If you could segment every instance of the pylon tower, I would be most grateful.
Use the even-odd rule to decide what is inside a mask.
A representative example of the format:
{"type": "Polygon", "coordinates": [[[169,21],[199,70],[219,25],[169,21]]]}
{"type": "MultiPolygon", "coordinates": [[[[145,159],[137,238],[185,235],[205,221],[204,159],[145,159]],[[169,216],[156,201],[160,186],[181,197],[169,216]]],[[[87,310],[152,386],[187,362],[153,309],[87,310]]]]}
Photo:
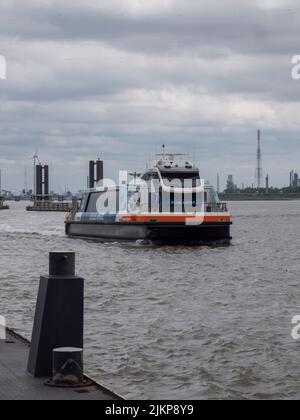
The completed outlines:
{"type": "Polygon", "coordinates": [[[261,132],[262,131],[258,130],[257,141],[257,156],[256,169],[256,173],[255,178],[256,186],[258,189],[262,188],[263,176],[262,161],[261,156],[262,158],[261,149],[261,132]]]}

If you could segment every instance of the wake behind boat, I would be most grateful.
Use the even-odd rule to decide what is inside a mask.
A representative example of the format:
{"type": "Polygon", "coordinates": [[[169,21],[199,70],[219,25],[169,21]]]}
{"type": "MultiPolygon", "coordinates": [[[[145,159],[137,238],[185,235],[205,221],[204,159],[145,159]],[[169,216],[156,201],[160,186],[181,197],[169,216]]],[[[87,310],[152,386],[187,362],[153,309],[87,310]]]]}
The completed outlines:
{"type": "Polygon", "coordinates": [[[217,193],[212,186],[201,179],[199,169],[189,161],[181,159],[185,155],[167,154],[163,153],[159,159],[153,163],[152,167],[139,174],[129,174],[121,171],[120,182],[118,186],[114,186],[111,181],[103,180],[97,188],[86,192],[81,200],[73,203],[73,211],[68,214],[66,222],[66,234],[75,237],[97,238],[107,240],[147,240],[174,244],[187,243],[230,242],[230,227],[232,223],[232,219],[225,203],[221,203],[217,193]]]}

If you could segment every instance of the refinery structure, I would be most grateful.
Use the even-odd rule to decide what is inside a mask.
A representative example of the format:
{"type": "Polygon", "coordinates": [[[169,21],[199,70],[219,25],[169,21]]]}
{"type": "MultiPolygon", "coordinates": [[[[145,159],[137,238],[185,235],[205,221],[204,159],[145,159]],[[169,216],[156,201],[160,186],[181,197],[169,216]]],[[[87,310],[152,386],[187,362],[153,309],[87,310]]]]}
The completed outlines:
{"type": "MultiPolygon", "coordinates": [[[[249,188],[256,190],[260,190],[264,188],[269,191],[269,176],[268,174],[264,180],[263,172],[262,161],[261,136],[261,130],[257,130],[257,141],[256,158],[255,177],[255,181],[249,188]]],[[[226,192],[233,192],[239,189],[237,184],[235,183],[233,174],[229,174],[227,178],[226,187],[226,192]]],[[[241,190],[245,190],[245,186],[243,183],[241,190]]],[[[218,173],[218,184],[220,181],[218,173]]]]}
{"type": "MultiPolygon", "coordinates": [[[[264,174],[262,159],[262,137],[261,130],[258,130],[257,133],[256,153],[255,176],[254,183],[246,188],[244,184],[242,184],[240,189],[235,180],[233,174],[228,175],[227,178],[225,190],[225,194],[234,194],[238,192],[240,195],[247,194],[249,199],[251,194],[254,196],[258,194],[265,196],[272,195],[273,193],[274,198],[276,194],[278,198],[284,198],[288,194],[294,195],[289,198],[300,198],[295,196],[295,194],[300,194],[300,177],[298,173],[294,170],[290,171],[289,176],[289,183],[287,187],[281,188],[275,188],[270,186],[270,177],[268,173],[265,177],[264,174]]],[[[218,173],[218,186],[220,183],[220,176],[218,173]]]]}

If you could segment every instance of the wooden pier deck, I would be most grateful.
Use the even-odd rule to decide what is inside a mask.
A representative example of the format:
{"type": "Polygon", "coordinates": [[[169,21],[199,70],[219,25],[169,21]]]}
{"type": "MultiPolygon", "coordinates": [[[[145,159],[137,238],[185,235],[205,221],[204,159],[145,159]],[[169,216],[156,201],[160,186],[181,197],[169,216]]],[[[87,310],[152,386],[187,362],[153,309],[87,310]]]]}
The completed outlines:
{"type": "Polygon", "coordinates": [[[45,386],[46,379],[37,379],[32,377],[26,372],[29,349],[29,343],[17,335],[8,330],[6,341],[0,340],[0,400],[102,400],[106,401],[119,400],[123,399],[119,396],[94,382],[89,388],[67,389],[52,388],[45,386]]]}

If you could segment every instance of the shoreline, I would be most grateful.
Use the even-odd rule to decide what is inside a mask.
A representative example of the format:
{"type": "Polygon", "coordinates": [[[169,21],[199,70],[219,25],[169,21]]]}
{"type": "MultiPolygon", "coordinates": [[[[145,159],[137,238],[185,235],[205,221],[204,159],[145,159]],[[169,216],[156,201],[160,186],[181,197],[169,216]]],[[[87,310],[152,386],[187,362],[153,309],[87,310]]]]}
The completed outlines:
{"type": "Polygon", "coordinates": [[[271,201],[275,202],[284,201],[298,201],[300,200],[300,196],[298,197],[290,197],[270,196],[243,196],[235,195],[231,196],[225,195],[220,194],[220,198],[221,202],[244,201],[271,201]]]}

